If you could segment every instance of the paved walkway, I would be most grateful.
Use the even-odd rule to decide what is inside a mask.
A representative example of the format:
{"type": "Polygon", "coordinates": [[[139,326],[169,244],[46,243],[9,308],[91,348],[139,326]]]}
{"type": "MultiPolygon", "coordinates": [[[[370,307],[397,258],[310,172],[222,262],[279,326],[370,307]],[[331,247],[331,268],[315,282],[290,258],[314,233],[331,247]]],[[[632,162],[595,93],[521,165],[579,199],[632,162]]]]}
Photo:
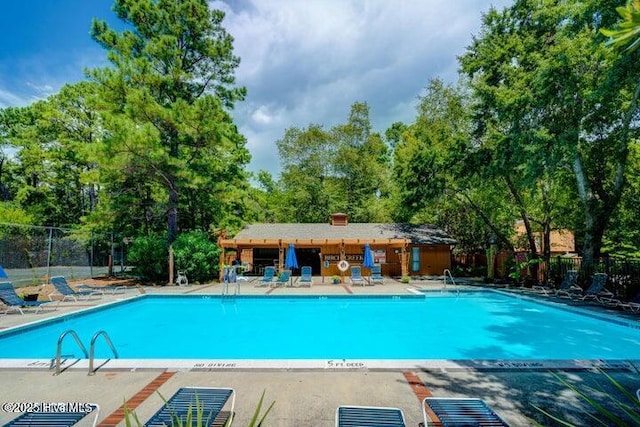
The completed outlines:
{"type": "MultiPolygon", "coordinates": [[[[214,386],[235,388],[237,394],[234,426],[245,426],[250,420],[262,391],[266,390],[266,404],[276,401],[265,426],[320,427],[334,425],[336,407],[342,404],[398,407],[403,410],[409,426],[417,426],[422,420],[421,399],[429,395],[447,397],[476,397],[484,399],[511,426],[555,425],[533,406],[541,407],[578,425],[593,425],[593,421],[582,412],[589,410],[576,395],[561,384],[551,372],[526,370],[486,370],[468,369],[400,370],[396,369],[366,370],[292,370],[280,369],[258,370],[223,370],[137,369],[133,370],[101,369],[91,377],[84,371],[69,369],[56,377],[48,370],[0,369],[0,402],[96,402],[101,408],[99,419],[101,426],[124,425],[122,408],[124,403],[135,412],[141,421],[147,420],[162,404],[162,396],[168,398],[181,386],[214,386]]],[[[348,285],[321,284],[317,278],[312,288],[291,287],[281,288],[255,287],[253,283],[240,283],[240,293],[244,295],[317,294],[407,294],[416,289],[441,289],[442,280],[428,280],[404,284],[391,280],[382,285],[355,287],[348,285]]],[[[56,311],[34,314],[0,316],[0,330],[13,326],[121,299],[123,295],[109,295],[101,299],[61,304],[56,311]]],[[[596,388],[598,397],[616,396],[623,398],[610,381],[601,373],[583,370],[555,372],[564,378],[582,387],[589,385],[596,388]]],[[[147,293],[195,293],[219,295],[222,291],[222,284],[183,287],[146,287],[141,290],[147,293]]],[[[631,392],[640,387],[640,376],[627,370],[612,370],[607,372],[631,392]]],[[[0,410],[0,422],[5,422],[18,415],[0,410]]],[[[131,297],[140,291],[134,287],[124,297],[131,297]]],[[[88,416],[80,425],[91,425],[88,416]]]]}

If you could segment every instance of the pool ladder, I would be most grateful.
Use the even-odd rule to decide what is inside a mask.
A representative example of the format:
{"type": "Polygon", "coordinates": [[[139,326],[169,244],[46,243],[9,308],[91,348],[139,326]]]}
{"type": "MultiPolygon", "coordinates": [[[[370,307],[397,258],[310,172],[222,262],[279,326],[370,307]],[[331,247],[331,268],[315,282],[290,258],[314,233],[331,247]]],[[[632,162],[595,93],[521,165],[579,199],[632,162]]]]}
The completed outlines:
{"type": "Polygon", "coordinates": [[[459,293],[459,289],[449,269],[445,269],[443,273],[444,273],[444,279],[443,290],[447,290],[447,276],[449,277],[455,290],[458,295],[459,293]]]}
{"type": "Polygon", "coordinates": [[[238,276],[237,273],[233,267],[225,267],[225,271],[223,273],[223,281],[222,296],[232,296],[229,288],[231,283],[231,285],[235,284],[235,288],[233,291],[233,295],[240,295],[240,280],[246,280],[243,276],[238,276]]]}
{"type": "Polygon", "coordinates": [[[61,372],[61,358],[62,344],[66,336],[69,335],[73,338],[78,346],[82,351],[87,359],[89,357],[89,370],[88,375],[94,375],[94,357],[96,340],[101,336],[103,336],[105,341],[111,350],[116,359],[119,357],[115,348],[106,331],[102,330],[95,333],[90,342],[90,351],[88,352],[77,334],[74,330],[67,330],[60,335],[58,341],[55,361],[53,361],[53,366],[55,366],[55,371],[54,375],[59,375],[61,372]]]}

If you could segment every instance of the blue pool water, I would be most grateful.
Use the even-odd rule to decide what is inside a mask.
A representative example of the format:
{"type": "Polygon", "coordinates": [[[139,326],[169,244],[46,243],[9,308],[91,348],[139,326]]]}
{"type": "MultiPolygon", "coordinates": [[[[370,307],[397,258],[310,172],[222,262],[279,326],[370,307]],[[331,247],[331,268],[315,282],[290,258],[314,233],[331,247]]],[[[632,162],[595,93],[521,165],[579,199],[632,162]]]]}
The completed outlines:
{"type": "MultiPolygon", "coordinates": [[[[441,294],[424,297],[243,297],[222,300],[218,297],[186,296],[144,296],[129,302],[70,316],[23,330],[0,332],[0,358],[50,358],[54,356],[58,337],[66,330],[74,329],[87,347],[94,332],[105,329],[123,359],[465,359],[602,359],[615,360],[640,359],[640,329],[492,292],[475,292],[448,296],[441,294]]],[[[65,340],[63,355],[83,357],[71,338],[65,340]]],[[[110,357],[110,353],[100,339],[95,357],[110,357]]]]}

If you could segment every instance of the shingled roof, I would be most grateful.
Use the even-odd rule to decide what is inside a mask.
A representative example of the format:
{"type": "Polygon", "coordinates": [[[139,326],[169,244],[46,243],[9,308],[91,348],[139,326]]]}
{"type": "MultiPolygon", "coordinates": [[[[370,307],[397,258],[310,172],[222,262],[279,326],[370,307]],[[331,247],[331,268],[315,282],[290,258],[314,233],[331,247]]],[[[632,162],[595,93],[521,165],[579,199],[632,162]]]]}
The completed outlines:
{"type": "Polygon", "coordinates": [[[414,244],[439,245],[451,245],[457,242],[442,230],[432,225],[427,225],[368,223],[352,223],[342,226],[336,226],[324,223],[283,223],[265,224],[248,224],[244,229],[237,233],[234,239],[240,240],[261,239],[269,240],[274,239],[290,240],[323,239],[360,239],[364,240],[373,239],[408,239],[414,244]]]}

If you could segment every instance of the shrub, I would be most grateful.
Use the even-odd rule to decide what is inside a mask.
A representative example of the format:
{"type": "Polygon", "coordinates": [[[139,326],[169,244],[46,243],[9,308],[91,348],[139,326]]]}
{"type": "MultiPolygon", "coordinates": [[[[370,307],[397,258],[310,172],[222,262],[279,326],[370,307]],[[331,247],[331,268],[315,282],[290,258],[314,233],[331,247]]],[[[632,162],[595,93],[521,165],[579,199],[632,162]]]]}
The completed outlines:
{"type": "Polygon", "coordinates": [[[166,282],[168,271],[168,250],[166,242],[166,233],[151,233],[150,235],[136,237],[127,252],[127,261],[134,266],[133,274],[137,276],[143,281],[161,283],[166,282]]]}
{"type": "Polygon", "coordinates": [[[210,241],[207,233],[200,231],[193,231],[186,233],[180,234],[173,245],[175,269],[185,272],[190,282],[206,282],[218,276],[219,272],[219,259],[220,251],[217,244],[210,241]]]}
{"type": "MultiPolygon", "coordinates": [[[[572,391],[590,407],[593,413],[588,414],[593,421],[592,425],[600,425],[623,426],[640,425],[640,402],[639,398],[603,370],[597,370],[613,387],[613,392],[607,392],[604,386],[600,385],[596,388],[584,385],[579,386],[571,384],[568,380],[555,373],[551,373],[560,383],[572,391]]],[[[553,414],[537,405],[532,404],[533,407],[560,425],[569,426],[575,425],[558,415],[553,414]]],[[[639,374],[637,369],[634,365],[635,373],[639,374]]],[[[637,391],[638,395],[640,395],[640,390],[637,391]]]]}

